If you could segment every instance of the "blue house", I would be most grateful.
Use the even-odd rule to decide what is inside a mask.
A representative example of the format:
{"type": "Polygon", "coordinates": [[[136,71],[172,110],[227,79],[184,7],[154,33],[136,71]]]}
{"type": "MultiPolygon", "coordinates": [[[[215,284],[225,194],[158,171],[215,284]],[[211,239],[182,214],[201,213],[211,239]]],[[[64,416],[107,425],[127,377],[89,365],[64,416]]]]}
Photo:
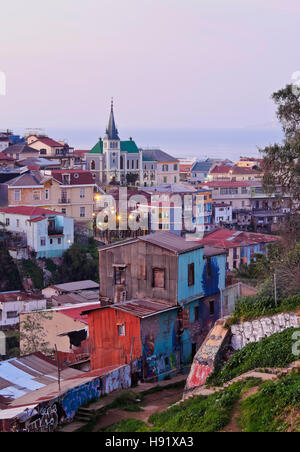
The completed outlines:
{"type": "MultiPolygon", "coordinates": [[[[220,290],[225,289],[226,261],[226,251],[204,246],[198,242],[188,241],[169,232],[157,232],[142,237],[107,246],[99,250],[100,299],[105,296],[105,304],[110,299],[112,308],[118,310],[118,320],[113,317],[109,322],[120,322],[116,325],[106,325],[112,331],[120,331],[119,325],[123,325],[122,333],[128,335],[126,342],[129,348],[130,341],[140,341],[142,345],[141,355],[144,378],[164,378],[166,374],[183,368],[191,362],[194,355],[209,331],[220,316],[220,290]],[[133,339],[133,331],[127,318],[120,319],[120,310],[140,319],[140,329],[139,338],[133,339]],[[152,303],[159,303],[159,309],[152,310],[152,303]]],[[[120,356],[120,343],[116,342],[118,350],[110,352],[115,356],[120,356]]],[[[95,333],[101,335],[108,334],[99,327],[95,333]]],[[[94,343],[105,343],[101,338],[94,340],[94,343]]]]}

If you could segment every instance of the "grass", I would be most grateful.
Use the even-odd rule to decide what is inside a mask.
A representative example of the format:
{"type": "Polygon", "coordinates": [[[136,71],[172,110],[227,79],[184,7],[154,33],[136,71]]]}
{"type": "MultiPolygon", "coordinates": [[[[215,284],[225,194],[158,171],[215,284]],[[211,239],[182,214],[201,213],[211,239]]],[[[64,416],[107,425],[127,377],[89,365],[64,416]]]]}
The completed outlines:
{"type": "Polygon", "coordinates": [[[251,297],[242,297],[236,302],[235,310],[225,324],[229,327],[234,324],[240,323],[240,322],[252,320],[258,317],[275,315],[280,313],[291,312],[300,309],[300,294],[282,300],[279,304],[279,306],[275,306],[275,301],[273,297],[263,297],[259,295],[251,297]]]}
{"type": "Polygon", "coordinates": [[[295,372],[275,382],[265,382],[261,387],[258,393],[248,398],[241,403],[239,417],[239,424],[243,432],[274,432],[295,431],[300,432],[300,372],[295,372]]]}
{"type": "Polygon", "coordinates": [[[140,407],[143,402],[144,397],[143,394],[139,394],[133,391],[126,391],[116,398],[108,407],[109,409],[116,408],[126,411],[137,412],[141,411],[141,407],[140,407]]]}
{"type": "Polygon", "coordinates": [[[249,379],[245,381],[236,383],[226,389],[209,396],[199,396],[182,403],[178,406],[174,406],[160,413],[153,414],[148,420],[153,425],[152,429],[143,422],[135,419],[130,419],[124,420],[101,431],[110,432],[141,432],[145,431],[152,432],[216,432],[222,430],[230,421],[233,408],[236,403],[241,397],[243,393],[253,386],[260,384],[260,380],[254,379],[249,379]]]}
{"type": "Polygon", "coordinates": [[[297,357],[293,354],[292,349],[294,342],[292,338],[293,334],[298,330],[291,328],[279,333],[277,333],[256,343],[251,343],[247,345],[241,350],[236,352],[225,365],[223,368],[216,369],[210,376],[206,382],[210,385],[219,386],[246,372],[259,368],[272,367],[284,367],[297,360],[297,357]]]}

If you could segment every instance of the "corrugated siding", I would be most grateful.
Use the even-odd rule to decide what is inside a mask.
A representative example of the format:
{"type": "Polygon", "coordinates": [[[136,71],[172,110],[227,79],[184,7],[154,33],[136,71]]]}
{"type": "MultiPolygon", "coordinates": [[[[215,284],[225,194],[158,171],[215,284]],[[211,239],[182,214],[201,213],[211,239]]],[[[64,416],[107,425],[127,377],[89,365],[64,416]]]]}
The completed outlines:
{"type": "Polygon", "coordinates": [[[134,360],[140,357],[142,352],[140,333],[140,319],[127,313],[108,308],[100,311],[95,311],[89,314],[89,330],[90,344],[91,370],[114,365],[122,365],[130,363],[130,358],[134,360]],[[118,336],[117,324],[125,324],[125,336],[118,336]],[[131,354],[131,347],[132,349],[132,357],[131,354]]]}

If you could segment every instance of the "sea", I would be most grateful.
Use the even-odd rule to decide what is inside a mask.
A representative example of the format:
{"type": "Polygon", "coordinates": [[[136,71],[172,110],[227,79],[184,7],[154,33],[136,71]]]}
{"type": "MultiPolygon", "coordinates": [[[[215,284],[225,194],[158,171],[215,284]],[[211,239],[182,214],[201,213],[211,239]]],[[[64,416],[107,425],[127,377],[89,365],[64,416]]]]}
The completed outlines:
{"type": "MultiPolygon", "coordinates": [[[[135,140],[137,146],[145,149],[158,148],[178,158],[196,158],[200,159],[211,158],[227,158],[233,161],[238,160],[240,156],[257,157],[261,155],[259,150],[264,148],[269,145],[282,142],[283,138],[283,134],[280,128],[276,126],[271,128],[227,128],[222,129],[218,128],[201,129],[168,128],[164,129],[146,128],[122,128],[120,135],[121,140],[125,140],[131,137],[135,140]]],[[[50,128],[46,131],[48,135],[57,140],[66,140],[70,145],[76,149],[90,150],[101,136],[103,137],[103,130],[95,127],[90,129],[80,128],[50,128]]]]}

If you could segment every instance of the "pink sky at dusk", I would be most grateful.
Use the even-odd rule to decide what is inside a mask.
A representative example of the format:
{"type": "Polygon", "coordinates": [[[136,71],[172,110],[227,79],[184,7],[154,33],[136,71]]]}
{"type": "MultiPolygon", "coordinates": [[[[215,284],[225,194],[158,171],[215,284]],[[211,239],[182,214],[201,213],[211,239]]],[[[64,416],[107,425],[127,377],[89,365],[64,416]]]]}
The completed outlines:
{"type": "Polygon", "coordinates": [[[270,97],[271,93],[289,83],[294,72],[300,69],[298,46],[300,35],[299,23],[300,7],[298,0],[84,0],[25,0],[11,0],[1,4],[0,49],[0,71],[5,72],[7,79],[7,96],[0,96],[0,129],[8,127],[93,127],[106,124],[111,95],[115,100],[118,123],[125,127],[209,128],[263,126],[274,121],[274,108],[270,97]]]}

